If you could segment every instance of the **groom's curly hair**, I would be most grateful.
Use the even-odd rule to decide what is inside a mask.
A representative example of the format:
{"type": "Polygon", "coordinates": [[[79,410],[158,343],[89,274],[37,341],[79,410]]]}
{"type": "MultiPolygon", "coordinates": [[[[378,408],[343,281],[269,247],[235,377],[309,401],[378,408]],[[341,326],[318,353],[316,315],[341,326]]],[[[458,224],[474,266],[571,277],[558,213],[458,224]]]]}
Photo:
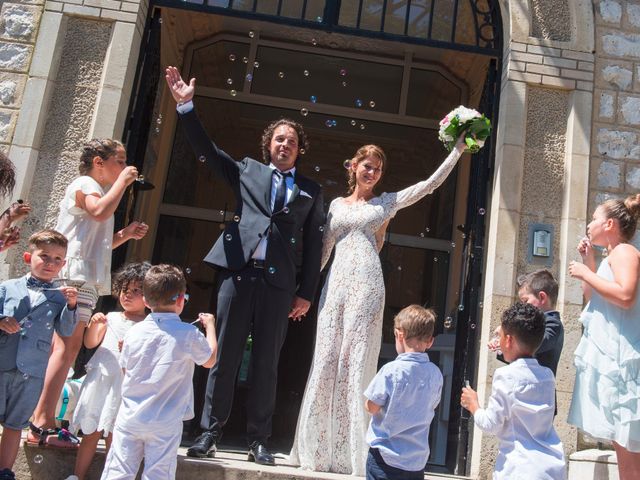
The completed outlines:
{"type": "Polygon", "coordinates": [[[264,163],[268,164],[271,162],[270,149],[270,145],[275,131],[279,126],[284,125],[293,129],[296,133],[298,137],[298,143],[299,153],[295,163],[297,165],[301,155],[304,155],[309,150],[309,142],[302,125],[288,118],[283,118],[271,122],[264,130],[261,140],[261,149],[264,163]]]}

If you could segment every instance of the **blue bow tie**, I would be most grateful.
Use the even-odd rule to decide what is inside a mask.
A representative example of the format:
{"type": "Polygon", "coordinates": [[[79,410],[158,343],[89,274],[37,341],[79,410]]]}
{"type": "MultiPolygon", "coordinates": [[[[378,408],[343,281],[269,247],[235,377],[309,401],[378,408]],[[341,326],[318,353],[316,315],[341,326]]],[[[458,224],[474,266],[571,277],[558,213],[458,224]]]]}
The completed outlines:
{"type": "Polygon", "coordinates": [[[42,281],[30,275],[27,279],[27,286],[28,288],[39,289],[45,289],[52,288],[53,284],[49,282],[42,281]]]}

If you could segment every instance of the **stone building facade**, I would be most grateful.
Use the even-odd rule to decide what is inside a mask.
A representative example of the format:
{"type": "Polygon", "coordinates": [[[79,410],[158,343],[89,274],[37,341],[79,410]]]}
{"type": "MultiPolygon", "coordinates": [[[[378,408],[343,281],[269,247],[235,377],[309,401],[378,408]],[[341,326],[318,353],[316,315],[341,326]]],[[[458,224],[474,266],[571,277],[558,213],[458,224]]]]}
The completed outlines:
{"type": "MultiPolygon", "coordinates": [[[[484,279],[483,316],[480,328],[477,365],[478,391],[486,400],[497,362],[485,347],[498,321],[500,312],[515,300],[514,283],[518,275],[539,267],[528,261],[529,225],[539,223],[553,226],[553,262],[550,267],[560,284],[559,306],[565,326],[565,346],[558,372],[558,414],[556,425],[568,454],[592,445],[565,422],[572,393],[574,373],[572,355],[582,333],[577,319],[583,305],[580,287],[567,273],[568,262],[577,259],[575,247],[595,206],[606,198],[627,196],[640,190],[640,2],[629,0],[500,0],[504,37],[502,77],[494,173],[490,196],[484,279]]],[[[0,14],[0,143],[18,167],[19,177],[14,196],[28,199],[35,209],[23,228],[25,237],[38,228],[54,224],[63,189],[76,174],[77,151],[85,139],[97,136],[121,137],[133,88],[133,80],[149,6],[146,0],[96,0],[32,1],[16,3],[3,2],[0,14]]],[[[495,455],[495,442],[475,430],[471,452],[471,475],[489,479],[495,455]]],[[[4,264],[4,276],[21,272],[18,253],[9,253],[4,264]]]]}

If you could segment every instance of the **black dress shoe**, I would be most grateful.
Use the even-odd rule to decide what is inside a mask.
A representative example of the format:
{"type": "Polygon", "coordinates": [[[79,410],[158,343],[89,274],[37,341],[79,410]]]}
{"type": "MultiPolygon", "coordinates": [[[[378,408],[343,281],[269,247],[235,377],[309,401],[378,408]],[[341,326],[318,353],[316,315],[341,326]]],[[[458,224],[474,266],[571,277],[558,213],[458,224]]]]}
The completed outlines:
{"type": "Polygon", "coordinates": [[[199,458],[214,458],[217,450],[216,443],[218,440],[218,433],[210,431],[205,431],[198,437],[196,439],[194,443],[187,451],[187,456],[199,458]]]}
{"type": "Polygon", "coordinates": [[[273,455],[268,451],[264,444],[259,441],[254,441],[249,447],[248,457],[248,461],[254,462],[258,464],[262,465],[275,466],[275,461],[273,455]]]}

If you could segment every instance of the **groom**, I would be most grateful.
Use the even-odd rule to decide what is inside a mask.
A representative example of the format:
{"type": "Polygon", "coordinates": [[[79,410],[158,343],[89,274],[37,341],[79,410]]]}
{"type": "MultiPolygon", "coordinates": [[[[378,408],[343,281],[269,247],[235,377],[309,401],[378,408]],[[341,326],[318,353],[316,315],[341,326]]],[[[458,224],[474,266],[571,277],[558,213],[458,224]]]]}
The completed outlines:
{"type": "Polygon", "coordinates": [[[301,148],[306,147],[306,137],[300,124],[284,119],[270,123],[263,135],[262,150],[265,164],[247,157],[238,163],[211,142],[193,109],[195,78],[186,84],[175,67],[167,67],[166,81],[175,100],[184,131],[198,159],[206,164],[233,189],[237,202],[235,215],[204,260],[220,269],[217,309],[218,352],[217,362],[209,373],[201,425],[204,431],[186,453],[192,457],[213,457],[231,409],[236,378],[248,334],[252,335],[251,380],[247,403],[247,433],[249,444],[248,460],[265,465],[275,465],[274,459],[267,449],[266,442],[271,433],[271,421],[275,406],[278,359],[286,334],[289,318],[299,320],[307,313],[314,295],[319,275],[323,225],[325,220],[321,188],[318,184],[296,172],[296,162],[301,148]]]}

